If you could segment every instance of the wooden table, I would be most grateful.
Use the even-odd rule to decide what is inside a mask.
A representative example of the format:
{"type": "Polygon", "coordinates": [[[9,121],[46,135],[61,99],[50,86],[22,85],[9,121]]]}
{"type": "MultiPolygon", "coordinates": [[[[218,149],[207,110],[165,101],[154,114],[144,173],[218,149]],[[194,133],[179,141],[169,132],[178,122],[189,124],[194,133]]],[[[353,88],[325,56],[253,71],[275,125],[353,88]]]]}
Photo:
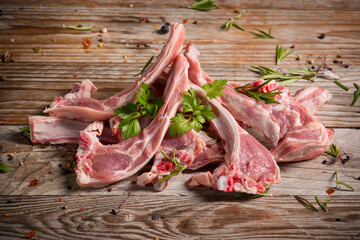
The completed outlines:
{"type": "Polygon", "coordinates": [[[123,1],[119,2],[94,0],[82,1],[75,0],[41,1],[30,0],[24,1],[2,0],[0,4],[1,13],[0,20],[0,52],[11,51],[16,62],[0,63],[0,75],[7,78],[0,82],[0,160],[15,168],[14,172],[0,175],[0,239],[22,239],[30,231],[36,231],[35,239],[233,239],[269,238],[282,239],[360,239],[360,182],[345,175],[345,171],[358,177],[360,173],[360,102],[351,107],[354,90],[352,83],[360,83],[360,1],[315,0],[311,1],[216,1],[221,8],[207,12],[201,12],[185,8],[194,1],[123,1]],[[209,75],[216,79],[223,78],[244,83],[255,80],[258,76],[249,70],[251,65],[260,65],[274,67],[275,45],[289,46],[295,45],[296,52],[281,63],[280,68],[304,68],[306,60],[314,60],[316,65],[320,63],[319,57],[327,56],[327,63],[350,89],[347,93],[329,80],[319,78],[312,82],[301,80],[289,87],[292,92],[304,86],[316,86],[328,88],[333,98],[317,114],[327,127],[335,128],[335,141],[347,152],[353,153],[354,158],[343,166],[338,163],[330,166],[322,164],[325,156],[299,163],[280,164],[282,179],[281,183],[273,187],[265,197],[251,200],[241,200],[233,194],[204,189],[187,189],[184,183],[194,172],[186,171],[181,175],[174,177],[169,187],[164,192],[155,192],[151,185],[145,188],[137,187],[134,182],[135,176],[115,184],[111,188],[91,189],[81,189],[77,187],[74,174],[63,174],[59,164],[65,169],[72,161],[76,148],[69,146],[62,147],[31,144],[20,132],[19,127],[27,124],[27,116],[39,115],[55,96],[61,96],[69,91],[74,83],[89,78],[99,89],[94,96],[101,99],[116,93],[135,80],[134,75],[139,72],[150,57],[157,55],[168,35],[160,35],[155,32],[155,26],[161,27],[161,15],[170,21],[182,21],[186,18],[186,42],[193,42],[200,49],[202,66],[209,75]],[[315,194],[323,201],[332,197],[328,212],[314,212],[307,209],[296,201],[292,195],[299,195],[309,200],[318,207],[314,198],[315,194]],[[246,11],[243,17],[235,21],[247,31],[232,29],[228,32],[219,30],[219,26],[235,15],[233,11],[236,7],[246,11]],[[338,190],[330,196],[324,191],[335,186],[334,171],[339,171],[339,179],[353,186],[355,191],[338,190]],[[109,31],[104,36],[88,31],[69,30],[63,26],[77,25],[96,26],[97,31],[104,27],[109,31]],[[252,33],[256,27],[267,31],[271,26],[275,39],[255,39],[252,33]],[[128,195],[127,188],[132,192],[125,209],[115,215],[110,213],[111,209],[118,209],[128,195]],[[344,62],[350,64],[350,68],[342,68],[332,62],[338,54],[342,54],[344,62]],[[87,51],[82,48],[83,37],[90,37],[91,46],[87,51]],[[31,186],[30,181],[38,179],[38,186],[31,186]],[[41,53],[34,53],[33,47],[41,47],[41,53]],[[103,42],[103,48],[97,47],[101,38],[103,42]],[[150,22],[140,23],[142,18],[147,18],[150,22]],[[139,48],[139,44],[146,44],[146,48],[139,48]],[[301,61],[296,61],[296,55],[301,56],[301,61]],[[318,38],[324,32],[325,39],[318,38]],[[123,55],[131,55],[126,60],[123,55]],[[9,160],[11,153],[15,158],[9,160]]]}

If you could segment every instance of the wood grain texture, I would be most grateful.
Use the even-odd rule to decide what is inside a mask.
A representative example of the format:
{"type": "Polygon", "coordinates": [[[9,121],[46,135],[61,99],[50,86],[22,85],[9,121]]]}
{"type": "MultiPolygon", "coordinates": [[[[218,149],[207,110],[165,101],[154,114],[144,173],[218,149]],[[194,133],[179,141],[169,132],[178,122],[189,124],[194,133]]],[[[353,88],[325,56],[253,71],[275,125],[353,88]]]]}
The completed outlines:
{"type": "MultiPolygon", "coordinates": [[[[360,84],[360,1],[317,0],[293,1],[284,0],[254,1],[242,0],[216,1],[220,8],[209,12],[199,12],[186,8],[193,0],[177,1],[154,0],[149,1],[71,0],[48,1],[30,0],[1,0],[0,5],[0,54],[10,50],[15,56],[15,63],[0,63],[0,76],[6,76],[5,81],[0,81],[0,124],[6,126],[0,126],[0,161],[15,167],[15,172],[0,175],[0,239],[22,239],[29,231],[36,231],[35,239],[156,239],[285,239],[360,239],[360,183],[349,175],[360,176],[360,102],[351,107],[354,82],[360,84]],[[201,188],[193,190],[187,188],[183,183],[198,171],[186,171],[182,174],[174,177],[166,190],[156,193],[150,185],[142,189],[135,184],[136,175],[107,188],[95,189],[81,189],[77,187],[74,173],[64,175],[59,165],[73,164],[74,146],[57,146],[33,145],[19,133],[20,124],[27,124],[28,115],[39,115],[54,97],[66,94],[74,83],[86,79],[92,80],[99,89],[93,96],[102,100],[123,89],[135,80],[134,76],[151,56],[157,56],[168,36],[156,34],[154,26],[162,26],[160,16],[172,21],[190,20],[186,27],[186,43],[194,42],[201,53],[200,60],[205,71],[215,79],[225,78],[229,80],[245,83],[255,80],[259,77],[249,69],[251,65],[262,65],[277,68],[274,64],[275,48],[277,44],[287,46],[296,45],[296,54],[301,56],[303,61],[295,61],[295,55],[289,57],[279,66],[285,70],[291,68],[302,68],[307,60],[311,59],[320,65],[320,57],[327,55],[327,62],[341,78],[341,82],[352,89],[346,93],[329,80],[318,79],[313,83],[302,80],[288,87],[292,93],[301,87],[316,86],[327,88],[333,96],[330,102],[320,109],[317,115],[327,127],[335,127],[335,141],[346,151],[354,154],[354,158],[345,165],[335,164],[330,166],[322,164],[326,156],[320,156],[310,161],[280,165],[282,180],[280,184],[273,187],[265,198],[243,201],[231,194],[201,188]],[[292,195],[300,195],[315,204],[314,195],[324,201],[330,198],[324,190],[334,187],[334,171],[339,171],[339,178],[355,188],[354,192],[338,190],[331,196],[334,200],[329,204],[329,212],[313,212],[306,209],[294,199],[292,195]],[[243,33],[234,29],[228,32],[219,30],[219,26],[234,16],[233,9],[237,7],[246,10],[244,16],[236,22],[247,30],[243,33]],[[62,26],[77,25],[107,27],[108,33],[101,37],[90,31],[73,31],[62,26]],[[256,27],[265,31],[272,27],[275,39],[265,40],[254,39],[252,33],[256,27]],[[111,209],[118,209],[127,196],[127,188],[133,193],[125,209],[116,215],[110,214],[111,209]],[[342,54],[344,62],[351,65],[348,70],[331,63],[338,54],[342,54]],[[92,44],[89,50],[83,49],[81,44],[83,37],[89,37],[92,44]],[[33,47],[41,47],[41,53],[33,53],[33,47]],[[99,38],[103,40],[103,48],[97,48],[99,38]],[[140,18],[148,18],[149,23],[139,23],[140,18]],[[37,186],[28,185],[35,179],[39,180],[37,186]],[[138,43],[145,43],[147,48],[137,48],[138,43]],[[326,34],[325,40],[317,37],[322,33],[326,34]],[[9,154],[14,154],[14,159],[9,162],[9,154]],[[123,59],[129,53],[131,57],[123,59]]],[[[212,170],[215,166],[207,166],[204,170],[212,170]]]]}

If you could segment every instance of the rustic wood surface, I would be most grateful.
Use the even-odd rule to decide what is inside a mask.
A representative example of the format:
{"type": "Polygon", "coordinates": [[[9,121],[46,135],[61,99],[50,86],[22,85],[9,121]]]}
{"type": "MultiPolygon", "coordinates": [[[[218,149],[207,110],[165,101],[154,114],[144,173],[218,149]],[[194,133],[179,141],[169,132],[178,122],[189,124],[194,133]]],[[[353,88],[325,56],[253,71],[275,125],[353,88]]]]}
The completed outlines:
{"type": "Polygon", "coordinates": [[[11,50],[16,61],[12,63],[0,63],[0,76],[5,76],[5,80],[0,82],[0,151],[0,160],[15,168],[14,172],[0,175],[0,239],[24,239],[27,232],[36,231],[35,239],[97,239],[101,238],[128,239],[250,239],[254,238],[291,239],[360,239],[360,190],[359,181],[347,176],[351,174],[358,177],[360,172],[360,103],[350,106],[354,90],[352,83],[360,83],[360,1],[313,0],[309,1],[216,1],[221,8],[207,12],[201,12],[185,8],[194,1],[89,1],[61,0],[52,2],[31,0],[25,1],[1,0],[0,5],[0,55],[11,50]],[[62,174],[59,164],[66,168],[67,163],[71,164],[76,149],[71,146],[60,146],[32,145],[20,132],[19,127],[27,122],[27,116],[40,114],[53,98],[69,91],[74,83],[89,78],[99,89],[94,96],[100,99],[113,95],[134,81],[134,74],[138,73],[149,58],[157,55],[168,35],[156,34],[155,26],[161,27],[161,15],[171,21],[189,20],[185,25],[187,42],[194,42],[200,51],[200,60],[205,71],[215,79],[224,78],[245,83],[256,79],[258,75],[248,70],[252,64],[274,67],[275,45],[280,44],[286,46],[296,45],[296,54],[302,57],[301,61],[295,60],[296,55],[288,57],[280,66],[285,69],[303,67],[307,59],[320,63],[319,57],[327,56],[327,62],[341,78],[341,82],[351,89],[346,93],[330,80],[317,78],[314,83],[302,80],[289,87],[292,92],[304,86],[318,86],[327,88],[334,97],[317,114],[326,126],[335,128],[335,140],[346,151],[354,154],[354,158],[346,164],[322,165],[325,155],[306,162],[281,164],[282,182],[272,188],[266,197],[244,201],[233,195],[205,189],[190,190],[183,184],[194,172],[187,171],[175,178],[164,192],[154,192],[151,186],[140,188],[134,182],[135,176],[107,188],[86,190],[77,187],[74,173],[62,174]],[[330,196],[334,199],[329,205],[329,212],[313,212],[305,208],[294,199],[292,195],[300,195],[315,204],[315,194],[324,201],[330,198],[324,190],[335,186],[334,171],[339,171],[339,179],[355,187],[355,192],[338,190],[330,196]],[[233,10],[237,7],[246,11],[242,18],[235,21],[247,31],[241,32],[235,29],[228,32],[219,30],[219,26],[234,15],[233,10]],[[74,31],[62,26],[79,25],[108,29],[108,33],[101,37],[91,31],[74,31]],[[272,26],[275,39],[254,39],[252,33],[256,27],[266,31],[272,26]],[[132,194],[125,208],[116,215],[110,214],[111,209],[118,209],[128,195],[127,188],[132,194]],[[342,54],[344,62],[351,65],[346,69],[332,63],[337,54],[342,54]],[[81,45],[83,37],[89,37],[92,43],[90,49],[84,50],[81,45]],[[29,186],[30,181],[38,179],[38,186],[29,186]],[[139,23],[140,18],[149,18],[149,23],[139,23]],[[41,53],[34,53],[33,47],[41,47],[41,53]],[[137,48],[138,43],[147,44],[147,48],[137,48]],[[98,47],[98,39],[103,39],[103,48],[98,47]],[[326,34],[325,40],[317,37],[322,33],[326,34]],[[9,161],[9,154],[14,154],[14,159],[9,161]],[[132,55],[124,60],[126,54],[132,55]]]}

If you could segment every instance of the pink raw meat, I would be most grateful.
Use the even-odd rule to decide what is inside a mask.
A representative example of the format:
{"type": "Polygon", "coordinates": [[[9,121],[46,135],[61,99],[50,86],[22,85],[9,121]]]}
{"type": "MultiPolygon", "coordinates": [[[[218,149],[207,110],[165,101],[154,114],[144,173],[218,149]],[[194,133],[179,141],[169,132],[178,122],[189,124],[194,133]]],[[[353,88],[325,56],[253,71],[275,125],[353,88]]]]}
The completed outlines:
{"type": "Polygon", "coordinates": [[[323,88],[313,87],[307,87],[296,91],[296,92],[293,98],[297,100],[303,107],[305,107],[310,114],[316,114],[317,110],[322,106],[328,101],[332,98],[330,94],[327,90],[323,88]]]}
{"type": "MultiPolygon", "coordinates": [[[[229,84],[223,91],[223,95],[216,99],[233,115],[235,119],[263,133],[266,138],[275,146],[271,151],[275,159],[280,162],[287,161],[298,161],[310,159],[315,157],[327,150],[333,138],[333,130],[326,130],[324,126],[317,118],[312,115],[294,99],[290,97],[289,93],[286,89],[282,89],[282,94],[277,95],[276,100],[282,104],[269,104],[258,101],[255,99],[236,92],[229,84]]],[[[198,59],[199,53],[193,44],[188,44],[185,55],[190,63],[189,74],[189,79],[196,84],[200,86],[208,82],[213,81],[206,73],[202,71],[198,59]]]]}
{"type": "Polygon", "coordinates": [[[174,22],[171,26],[171,33],[169,38],[160,53],[155,63],[150,66],[143,74],[140,78],[122,91],[107,99],[103,100],[97,100],[90,97],[90,93],[96,90],[93,84],[88,80],[83,81],[81,84],[76,84],[71,92],[63,97],[56,97],[49,108],[45,109],[44,113],[48,113],[53,116],[90,122],[97,120],[107,120],[115,115],[113,111],[127,103],[135,100],[136,91],[140,90],[141,83],[146,83],[150,85],[159,77],[178,54],[181,51],[185,36],[185,31],[183,25],[174,22]]]}
{"type": "Polygon", "coordinates": [[[76,168],[77,182],[80,187],[101,187],[126,178],[133,175],[145,165],[153,156],[157,151],[165,135],[170,124],[170,118],[176,114],[177,109],[181,103],[182,92],[186,90],[188,85],[188,64],[185,57],[180,53],[174,61],[165,91],[167,95],[165,102],[149,126],[146,127],[138,136],[130,138],[117,144],[111,145],[102,145],[96,135],[100,135],[103,128],[103,122],[97,120],[85,130],[80,133],[79,147],[77,154],[77,159],[78,163],[76,168]]]}
{"type": "Polygon", "coordinates": [[[154,163],[150,172],[144,173],[137,178],[137,184],[140,186],[145,186],[146,184],[153,183],[156,190],[161,191],[165,189],[168,184],[169,179],[159,183],[158,181],[171,173],[176,168],[175,164],[167,160],[160,151],[161,150],[171,157],[173,156],[173,150],[175,147],[177,159],[183,164],[188,165],[187,169],[194,170],[213,162],[220,162],[224,161],[224,153],[222,144],[214,142],[214,140],[205,134],[201,132],[190,131],[186,134],[174,137],[165,136],[159,149],[154,158],[154,163]]]}
{"type": "MultiPolygon", "coordinates": [[[[31,116],[29,119],[29,123],[32,143],[42,143],[49,142],[53,144],[72,143],[77,143],[79,139],[79,133],[87,127],[89,123],[74,120],[55,118],[57,117],[31,116]]],[[[120,140],[113,136],[110,127],[105,127],[102,133],[99,137],[99,140],[103,143],[107,144],[112,143],[118,143],[120,140]]]]}
{"type": "MultiPolygon", "coordinates": [[[[280,179],[279,169],[275,161],[269,151],[254,138],[239,126],[233,116],[216,100],[205,100],[212,108],[216,117],[210,121],[213,126],[217,131],[218,135],[222,140],[225,152],[225,163],[215,169],[213,175],[209,172],[201,173],[192,177],[188,182],[189,186],[194,187],[199,185],[203,185],[211,187],[215,189],[228,192],[229,191],[244,192],[254,194],[263,192],[274,183],[278,183],[280,179]]],[[[197,91],[200,96],[205,96],[205,92],[198,86],[191,86],[197,91]]]]}

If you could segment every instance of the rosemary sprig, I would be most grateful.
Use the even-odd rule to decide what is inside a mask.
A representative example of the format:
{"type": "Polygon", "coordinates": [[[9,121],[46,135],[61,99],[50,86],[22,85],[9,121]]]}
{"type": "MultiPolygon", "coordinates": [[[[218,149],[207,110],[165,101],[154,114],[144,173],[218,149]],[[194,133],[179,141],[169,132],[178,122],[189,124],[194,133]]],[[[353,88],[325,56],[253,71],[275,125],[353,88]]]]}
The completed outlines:
{"type": "Polygon", "coordinates": [[[328,203],[334,199],[332,198],[331,198],[328,200],[323,204],[319,198],[317,197],[319,196],[315,196],[315,198],[318,204],[322,209],[324,212],[328,212],[328,206],[327,208],[328,203]]]}
{"type": "Polygon", "coordinates": [[[338,181],[338,176],[337,172],[333,173],[335,174],[336,185],[335,188],[341,189],[341,186],[343,186],[347,188],[351,191],[353,191],[351,192],[355,191],[353,187],[346,183],[338,181]]]}
{"type": "Polygon", "coordinates": [[[360,93],[360,86],[355,83],[352,84],[356,87],[356,89],[354,93],[353,101],[352,101],[351,105],[354,105],[357,101],[359,97],[360,93]]]}
{"type": "Polygon", "coordinates": [[[28,127],[24,127],[20,128],[20,129],[24,135],[28,136],[28,137],[32,136],[30,134],[30,128],[28,127]]]}
{"type": "Polygon", "coordinates": [[[220,27],[221,29],[230,30],[232,27],[233,26],[240,30],[244,32],[245,30],[241,27],[235,23],[234,24],[234,19],[238,19],[238,18],[242,17],[243,13],[244,12],[238,12],[234,17],[230,19],[222,25],[220,27]]]}
{"type": "Polygon", "coordinates": [[[328,151],[325,152],[325,154],[329,155],[337,159],[340,157],[340,153],[338,149],[336,143],[335,145],[334,143],[330,145],[329,148],[330,152],[328,151]]]}
{"type": "Polygon", "coordinates": [[[338,81],[336,80],[335,79],[334,83],[344,90],[347,91],[350,89],[338,81]]]}
{"type": "Polygon", "coordinates": [[[174,170],[168,175],[158,181],[158,182],[162,182],[183,171],[186,169],[187,165],[185,164],[180,163],[178,159],[176,158],[175,151],[175,147],[173,150],[173,156],[171,159],[164,151],[160,150],[160,151],[166,159],[175,164],[177,168],[174,170]]]}
{"type": "Polygon", "coordinates": [[[272,33],[272,28],[270,28],[268,33],[265,32],[259,29],[254,29],[256,30],[260,33],[252,33],[256,36],[253,38],[267,39],[271,39],[275,38],[271,35],[272,33]]]}
{"type": "Polygon", "coordinates": [[[253,199],[261,197],[266,196],[268,192],[270,189],[271,188],[267,188],[263,193],[256,194],[242,193],[235,195],[235,197],[246,200],[247,199],[253,199]]]}
{"type": "Polygon", "coordinates": [[[188,8],[201,11],[206,11],[219,8],[213,1],[209,0],[198,0],[195,2],[188,6],[188,8]]]}
{"type": "Polygon", "coordinates": [[[140,72],[136,75],[134,76],[137,76],[142,75],[151,63],[154,57],[153,55],[148,61],[140,72]]]}
{"type": "Polygon", "coordinates": [[[277,45],[276,48],[276,65],[277,65],[281,62],[288,56],[296,50],[292,50],[289,48],[285,48],[281,46],[277,45]]]}
{"type": "Polygon", "coordinates": [[[255,87],[250,87],[249,84],[247,84],[243,86],[236,87],[234,88],[237,92],[256,99],[259,101],[267,103],[275,103],[279,104],[281,103],[275,100],[276,95],[283,93],[281,92],[277,92],[278,88],[270,91],[268,92],[256,92],[256,90],[267,84],[271,81],[273,81],[270,79],[255,87]]]}
{"type": "Polygon", "coordinates": [[[96,28],[96,26],[91,27],[87,27],[83,26],[85,27],[81,26],[82,27],[74,26],[67,26],[68,29],[79,30],[83,30],[81,31],[87,30],[91,30],[96,28]]]}
{"type": "Polygon", "coordinates": [[[14,167],[13,169],[12,167],[7,165],[3,163],[0,163],[0,173],[6,173],[14,171],[14,167]]]}
{"type": "Polygon", "coordinates": [[[314,205],[307,200],[299,196],[295,195],[293,195],[296,200],[304,206],[309,209],[313,211],[319,211],[314,205]]]}

